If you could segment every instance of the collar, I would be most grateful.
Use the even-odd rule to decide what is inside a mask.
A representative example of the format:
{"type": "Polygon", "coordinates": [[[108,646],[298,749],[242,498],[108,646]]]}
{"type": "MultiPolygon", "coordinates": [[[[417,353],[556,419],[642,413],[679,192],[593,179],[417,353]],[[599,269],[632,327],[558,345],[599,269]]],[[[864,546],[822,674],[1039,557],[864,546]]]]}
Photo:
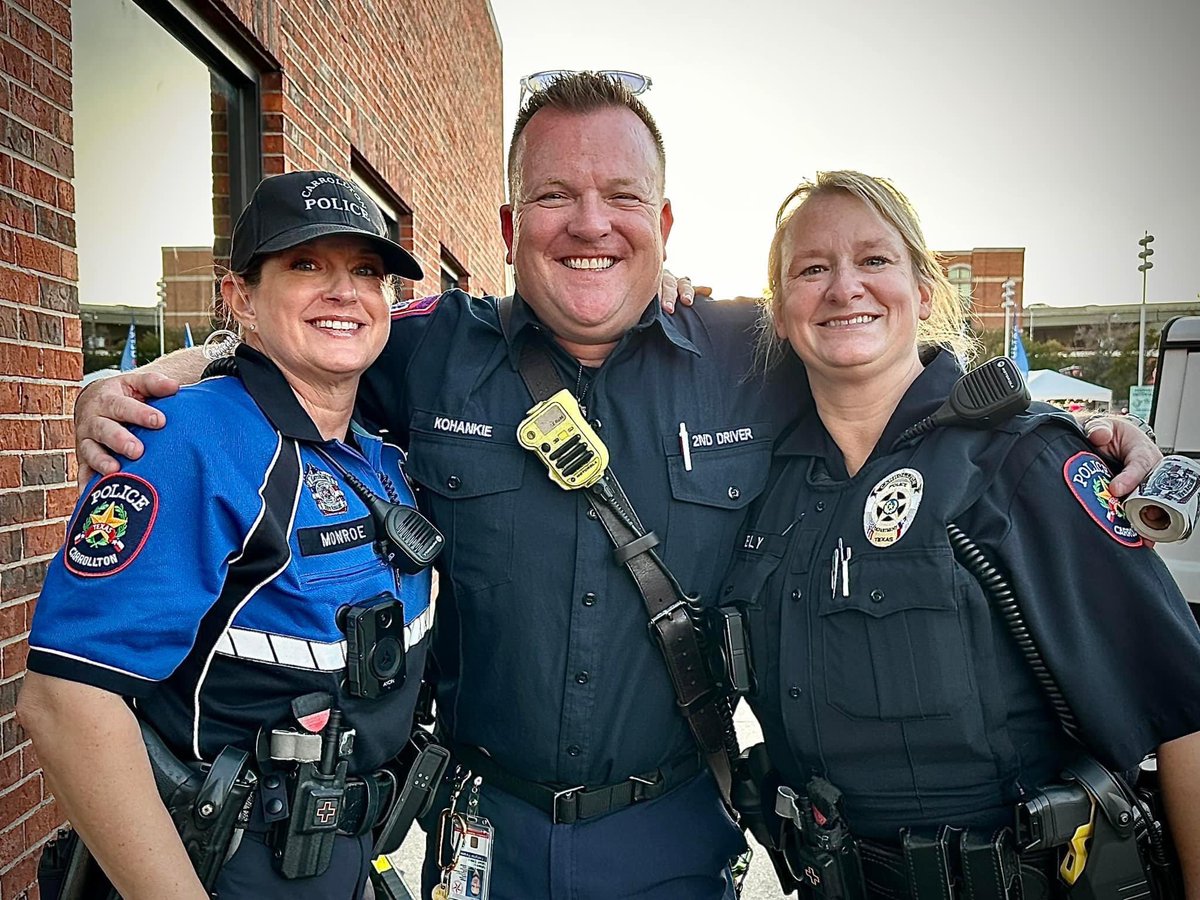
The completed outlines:
{"type": "MultiPolygon", "coordinates": [[[[531,306],[520,296],[519,292],[514,292],[512,299],[512,312],[505,337],[508,343],[508,355],[511,366],[515,370],[519,368],[520,349],[524,341],[529,339],[533,333],[539,332],[549,337],[550,332],[537,316],[531,306]]],[[[661,332],[668,341],[683,350],[701,356],[701,351],[692,341],[681,333],[670,315],[663,312],[657,294],[644,311],[638,322],[621,338],[613,352],[617,352],[629,339],[631,335],[653,329],[661,332]]]]}
{"type": "Polygon", "coordinates": [[[285,436],[299,441],[322,444],[326,442],[299,401],[283,374],[269,358],[244,343],[239,343],[234,354],[236,370],[246,390],[275,429],[285,436]]]}
{"type": "MultiPolygon", "coordinates": [[[[895,442],[908,427],[934,412],[939,407],[962,374],[957,361],[952,353],[938,349],[903,396],[863,468],[877,457],[890,452],[895,442]]],[[[802,456],[821,457],[838,463],[830,471],[841,471],[841,477],[845,477],[841,451],[825,428],[814,406],[793,424],[777,445],[775,454],[779,456],[802,456]]]]}

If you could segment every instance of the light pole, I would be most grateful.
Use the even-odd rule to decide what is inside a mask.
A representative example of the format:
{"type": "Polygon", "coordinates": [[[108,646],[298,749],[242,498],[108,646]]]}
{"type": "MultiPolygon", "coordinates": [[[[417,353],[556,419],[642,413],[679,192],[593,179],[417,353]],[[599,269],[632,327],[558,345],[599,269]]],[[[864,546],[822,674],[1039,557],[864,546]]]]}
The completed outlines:
{"type": "Polygon", "coordinates": [[[1142,248],[1138,255],[1143,260],[1138,269],[1143,277],[1140,316],[1138,359],[1138,386],[1143,386],[1144,380],[1146,321],[1147,273],[1154,265],[1149,258],[1154,252],[1150,245],[1156,239],[1146,231],[1143,238],[1138,241],[1142,248]]]}
{"type": "Polygon", "coordinates": [[[1004,316],[1004,357],[1009,358],[1011,354],[1012,328],[1011,319],[1015,306],[1015,281],[1010,276],[1003,284],[1002,289],[1004,316]]]}

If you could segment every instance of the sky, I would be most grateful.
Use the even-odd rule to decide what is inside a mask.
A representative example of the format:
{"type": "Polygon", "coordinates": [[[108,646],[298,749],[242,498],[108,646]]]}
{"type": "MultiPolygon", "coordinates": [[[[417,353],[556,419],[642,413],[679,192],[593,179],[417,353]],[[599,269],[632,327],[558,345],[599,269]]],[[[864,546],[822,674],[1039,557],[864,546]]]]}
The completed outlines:
{"type": "MultiPolygon", "coordinates": [[[[676,212],[667,265],[713,287],[718,297],[761,293],[775,209],[792,187],[820,169],[853,168],[893,179],[920,211],[930,245],[940,250],[1026,246],[1024,302],[1059,306],[1139,302],[1138,240],[1148,228],[1156,237],[1147,295],[1150,301],[1197,300],[1200,268],[1192,264],[1200,244],[1200,103],[1200,0],[907,0],[833,0],[819,4],[806,0],[609,0],[601,5],[573,0],[491,0],[503,42],[506,138],[517,111],[519,78],[534,71],[563,68],[620,68],[650,75],[654,87],[643,97],[658,121],[668,148],[667,189],[676,212]]],[[[208,173],[208,71],[129,0],[75,2],[75,116],[80,287],[83,302],[154,304],[161,245],[211,245],[211,217],[208,173]]]]}
{"type": "Polygon", "coordinates": [[[714,287],[716,296],[758,295],[765,284],[766,258],[776,207],[796,183],[822,169],[851,168],[891,178],[919,210],[929,245],[941,250],[1026,246],[1024,302],[1059,306],[1140,302],[1139,239],[1147,229],[1157,238],[1146,294],[1150,301],[1197,300],[1200,286],[1200,32],[1200,0],[957,0],[829,0],[820,4],[804,0],[608,0],[604,5],[567,0],[491,0],[503,41],[506,133],[515,119],[520,76],[546,69],[626,69],[650,76],[654,85],[643,97],[661,127],[667,150],[667,188],[676,219],[668,244],[668,268],[714,287]]]}

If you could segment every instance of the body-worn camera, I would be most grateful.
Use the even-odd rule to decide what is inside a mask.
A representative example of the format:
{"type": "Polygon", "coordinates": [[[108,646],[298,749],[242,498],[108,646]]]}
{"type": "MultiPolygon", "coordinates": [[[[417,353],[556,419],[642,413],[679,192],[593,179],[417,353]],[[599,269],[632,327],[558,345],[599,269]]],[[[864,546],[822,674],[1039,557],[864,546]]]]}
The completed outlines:
{"type": "Polygon", "coordinates": [[[401,687],[405,681],[404,618],[403,603],[386,591],[369,599],[342,608],[339,612],[339,624],[347,638],[347,691],[354,697],[374,699],[401,687]]]}

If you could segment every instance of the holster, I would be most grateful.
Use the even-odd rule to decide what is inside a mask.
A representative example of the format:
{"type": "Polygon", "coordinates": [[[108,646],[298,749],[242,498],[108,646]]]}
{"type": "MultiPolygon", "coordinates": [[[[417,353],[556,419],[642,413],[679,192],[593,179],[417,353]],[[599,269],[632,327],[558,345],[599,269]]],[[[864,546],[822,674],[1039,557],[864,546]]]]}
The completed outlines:
{"type": "Polygon", "coordinates": [[[759,743],[743,752],[735,764],[731,794],[732,803],[739,815],[741,824],[765,850],[773,866],[783,892],[787,894],[797,890],[800,884],[791,874],[783,853],[781,835],[784,823],[774,812],[774,800],[779,781],[771,768],[764,743],[759,743]]]}

